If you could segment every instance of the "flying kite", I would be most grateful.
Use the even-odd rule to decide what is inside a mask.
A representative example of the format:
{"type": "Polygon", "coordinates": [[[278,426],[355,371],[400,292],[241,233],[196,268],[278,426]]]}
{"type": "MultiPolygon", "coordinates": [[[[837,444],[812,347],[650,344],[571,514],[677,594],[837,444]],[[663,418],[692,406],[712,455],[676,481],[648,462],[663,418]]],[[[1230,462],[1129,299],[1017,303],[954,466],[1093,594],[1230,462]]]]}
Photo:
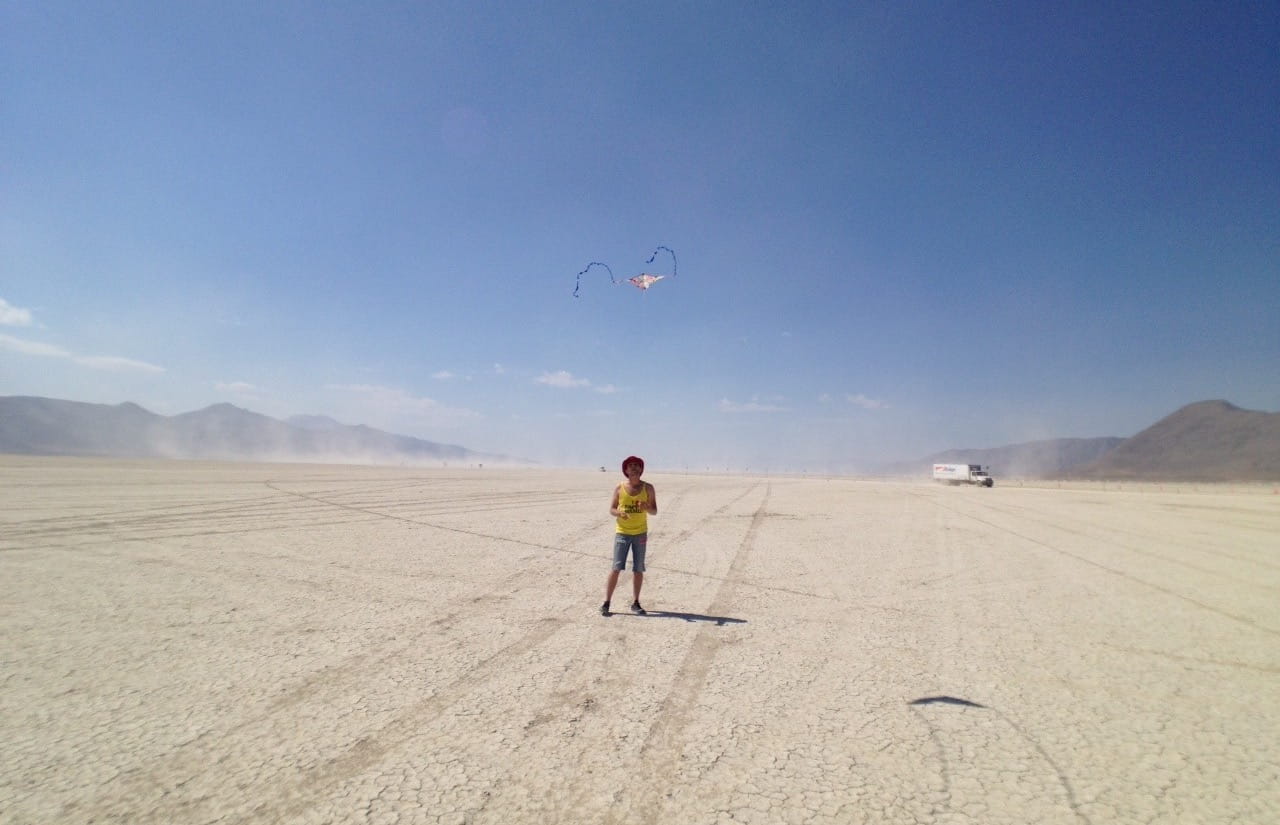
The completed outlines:
{"type": "Polygon", "coordinates": [[[611,269],[606,263],[592,261],[586,268],[578,273],[573,294],[575,298],[579,297],[581,277],[595,267],[602,267],[608,272],[612,285],[618,285],[628,283],[643,291],[647,290],[659,281],[677,275],[677,263],[675,253],[670,248],[663,246],[658,246],[645,264],[652,264],[660,252],[665,251],[672,257],[672,270],[670,274],[660,274],[642,273],[622,281],[616,279],[611,269]]]}

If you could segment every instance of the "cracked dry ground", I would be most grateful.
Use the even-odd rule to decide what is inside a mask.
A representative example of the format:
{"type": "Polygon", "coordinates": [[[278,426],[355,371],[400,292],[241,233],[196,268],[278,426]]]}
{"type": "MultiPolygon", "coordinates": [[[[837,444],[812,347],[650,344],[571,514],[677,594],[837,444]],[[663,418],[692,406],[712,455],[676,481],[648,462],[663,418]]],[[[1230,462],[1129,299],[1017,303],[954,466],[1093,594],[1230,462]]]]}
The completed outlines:
{"type": "Polygon", "coordinates": [[[597,614],[611,544],[610,475],[582,472],[396,469],[126,462],[0,457],[0,738],[0,823],[1035,823],[1277,823],[1280,814],[1280,500],[1262,487],[999,486],[992,490],[833,479],[646,474],[659,487],[642,616],[597,614]]]}

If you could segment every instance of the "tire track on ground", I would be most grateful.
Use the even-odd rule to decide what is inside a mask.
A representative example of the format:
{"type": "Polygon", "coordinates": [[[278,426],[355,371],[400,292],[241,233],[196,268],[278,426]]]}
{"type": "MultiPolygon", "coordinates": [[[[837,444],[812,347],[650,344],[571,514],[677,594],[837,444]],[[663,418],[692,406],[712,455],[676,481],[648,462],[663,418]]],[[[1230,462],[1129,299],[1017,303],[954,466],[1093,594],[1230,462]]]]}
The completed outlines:
{"type": "MultiPolygon", "coordinates": [[[[607,558],[602,552],[575,550],[570,548],[442,524],[433,521],[385,512],[367,507],[329,500],[318,496],[272,487],[279,492],[338,508],[423,527],[564,554],[593,559],[607,558]]],[[[736,503],[758,488],[756,484],[704,517],[693,527],[681,531],[666,542],[669,547],[686,540],[710,519],[720,516],[736,503]]],[[[733,583],[770,592],[779,592],[802,597],[827,601],[842,601],[837,597],[820,595],[807,591],[739,579],[733,583]]],[[[723,583],[727,580],[724,576],[716,576],[650,562],[647,569],[723,583]]],[[[592,524],[573,534],[570,543],[577,543],[600,528],[592,524]]],[[[482,508],[478,511],[491,512],[491,508],[482,508]]]]}
{"type": "MultiPolygon", "coordinates": [[[[524,656],[546,643],[571,623],[564,618],[547,617],[539,620],[531,630],[453,679],[438,692],[410,705],[391,720],[352,743],[346,751],[317,767],[299,771],[301,781],[282,792],[277,790],[275,799],[255,807],[254,813],[265,817],[264,821],[279,822],[298,815],[314,805],[324,792],[329,791],[374,766],[388,754],[420,735],[425,723],[485,685],[496,676],[502,674],[511,659],[524,656]]],[[[278,780],[273,778],[265,781],[275,785],[278,780]]]]}
{"type": "MultiPolygon", "coordinates": [[[[658,822],[664,796],[659,790],[667,786],[662,775],[669,773],[672,761],[683,749],[682,735],[691,720],[724,635],[709,623],[701,623],[679,668],[640,750],[639,780],[631,786],[640,796],[625,812],[609,815],[605,822],[658,822]]],[[[706,610],[709,615],[724,615],[734,603],[734,592],[743,571],[749,564],[759,530],[766,517],[771,485],[765,481],[765,491],[726,574],[706,610]]],[[[720,511],[741,500],[761,485],[757,484],[720,511]]]]}
{"type": "Polygon", "coordinates": [[[55,538],[77,533],[95,535],[130,531],[180,528],[195,523],[215,525],[221,522],[257,518],[277,518],[299,512],[297,506],[283,496],[274,501],[260,499],[208,509],[208,502],[183,504],[141,511],[126,511],[122,513],[100,512],[78,516],[21,523],[6,528],[5,539],[16,540],[55,538]]]}
{"type": "MultiPolygon", "coordinates": [[[[1031,522],[1072,535],[1106,543],[1116,548],[1146,556],[1162,562],[1187,568],[1203,574],[1249,586],[1272,588],[1253,580],[1237,577],[1223,571],[1203,566],[1129,544],[1117,539],[1115,535],[1132,536],[1139,535],[1116,527],[1094,525],[1094,533],[1049,521],[1030,514],[1037,512],[1030,508],[1007,504],[998,505],[990,502],[982,502],[982,506],[991,511],[1031,522]]],[[[1215,549],[1184,544],[1180,546],[1189,551],[1222,557],[1241,564],[1256,564],[1274,569],[1280,569],[1278,565],[1237,556],[1215,549]]]]}
{"type": "Polygon", "coordinates": [[[147,543],[161,541],[212,536],[241,535],[253,533],[269,533],[297,529],[307,529],[370,523],[369,519],[333,519],[321,521],[309,521],[297,524],[277,524],[266,526],[248,526],[230,529],[164,533],[155,535],[119,536],[106,534],[78,543],[71,543],[64,539],[59,541],[39,544],[27,544],[8,547],[0,546],[0,553],[42,550],[63,550],[71,552],[87,552],[107,557],[113,554],[95,548],[123,543],[147,543]]]}
{"type": "Polygon", "coordinates": [[[1076,560],[1114,575],[1234,621],[1241,623],[1272,636],[1280,636],[1280,631],[1261,624],[1251,617],[1239,615],[1206,603],[1158,584],[1143,579],[1121,570],[1072,552],[970,513],[933,500],[935,505],[1040,547],[1076,560]]]}
{"type": "MultiPolygon", "coordinates": [[[[713,575],[676,567],[672,567],[656,563],[647,563],[647,569],[680,575],[703,580],[725,583],[731,580],[733,584],[764,591],[788,594],[805,598],[829,601],[842,601],[838,596],[825,596],[808,591],[771,584],[765,584],[742,578],[736,578],[731,575],[733,567],[725,575],[713,575]]],[[[722,516],[734,505],[754,492],[761,485],[757,483],[715,510],[700,518],[696,524],[683,530],[662,542],[664,550],[653,554],[652,558],[661,559],[669,549],[677,547],[699,532],[708,521],[722,516]]],[[[765,512],[759,512],[752,516],[762,518],[770,514],[765,512]]]]}
{"type": "Polygon", "coordinates": [[[253,821],[280,822],[305,812],[338,786],[374,766],[389,753],[422,733],[434,717],[504,673],[512,659],[528,655],[570,624],[565,618],[549,617],[538,620],[527,632],[460,672],[434,693],[403,706],[390,716],[363,730],[353,730],[351,739],[319,761],[300,761],[292,754],[280,752],[270,764],[263,764],[259,741],[285,741],[296,736],[296,715],[282,712],[303,703],[325,706],[369,677],[362,665],[387,663],[409,646],[401,646],[378,655],[363,654],[352,657],[330,673],[317,674],[288,696],[275,699],[264,711],[225,730],[206,732],[182,746],[150,770],[133,771],[117,779],[106,796],[95,801],[94,808],[109,817],[110,812],[145,812],[145,822],[212,821],[228,815],[228,800],[254,800],[253,821]],[[242,774],[226,776],[220,766],[240,767],[242,774]]]}
{"type": "MultiPolygon", "coordinates": [[[[532,541],[493,534],[464,528],[456,527],[373,509],[369,507],[331,500],[317,496],[284,489],[267,482],[267,486],[282,493],[337,508],[422,527],[426,527],[443,531],[540,549],[561,552],[570,552],[580,555],[589,555],[578,551],[568,551],[560,547],[532,541]]],[[[484,511],[491,512],[493,508],[479,508],[484,511]]]]}
{"type": "Polygon", "coordinates": [[[1164,658],[1172,661],[1224,668],[1244,669],[1264,673],[1280,674],[1280,665],[1259,664],[1177,654],[1165,651],[1116,645],[1108,643],[1095,643],[1100,646],[1105,647],[1128,654],[1146,655],[1164,658]]]}
{"type": "MultiPolygon", "coordinates": [[[[606,558],[601,552],[576,550],[570,548],[442,524],[433,521],[385,512],[366,507],[325,499],[313,495],[272,487],[278,491],[333,507],[423,527],[564,554],[594,559],[606,558]]],[[[699,520],[698,524],[675,535],[667,544],[671,546],[685,540],[710,519],[721,515],[736,503],[758,488],[757,484],[699,520]]],[[[810,592],[736,579],[736,584],[772,592],[781,592],[808,598],[839,601],[836,597],[825,597],[810,592]]],[[[723,576],[717,576],[656,564],[647,564],[650,570],[666,572],[723,583],[729,580],[723,576]]],[[[594,525],[588,525],[574,535],[573,544],[599,529],[594,525]]]]}
{"type": "Polygon", "coordinates": [[[405,509],[424,511],[427,516],[456,514],[461,515],[492,510],[494,503],[502,503],[504,509],[545,507],[563,502],[565,497],[539,492],[492,493],[479,496],[455,496],[443,499],[386,501],[388,494],[424,488],[424,482],[386,484],[368,487],[327,490],[323,495],[300,493],[275,486],[278,482],[262,481],[279,495],[218,502],[192,501],[154,507],[98,510],[75,515],[65,515],[20,521],[5,525],[5,539],[17,541],[34,541],[74,534],[109,535],[116,537],[133,532],[154,538],[194,534],[173,532],[197,524],[208,529],[193,535],[230,533],[255,520],[270,520],[274,526],[281,526],[281,519],[292,517],[307,525],[307,517],[325,507],[331,507],[345,496],[358,499],[345,502],[355,508],[371,497],[383,509],[375,515],[389,516],[388,510],[405,509]],[[300,498],[316,505],[313,509],[299,508],[300,498]],[[215,529],[229,525],[231,529],[215,529]]]}

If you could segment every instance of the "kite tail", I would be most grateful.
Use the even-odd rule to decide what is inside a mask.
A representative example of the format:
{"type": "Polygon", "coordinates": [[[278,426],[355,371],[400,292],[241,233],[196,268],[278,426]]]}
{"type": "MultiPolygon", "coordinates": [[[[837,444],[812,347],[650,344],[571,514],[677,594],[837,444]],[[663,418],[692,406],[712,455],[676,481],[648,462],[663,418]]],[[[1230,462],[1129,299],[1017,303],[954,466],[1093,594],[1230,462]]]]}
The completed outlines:
{"type": "Polygon", "coordinates": [[[579,297],[579,293],[581,276],[591,270],[592,267],[599,266],[605,268],[609,275],[611,282],[615,285],[619,284],[614,275],[610,267],[606,264],[592,261],[588,266],[578,273],[573,294],[575,298],[579,297]]]}
{"type": "Polygon", "coordinates": [[[674,277],[677,273],[677,263],[674,251],[665,246],[658,246],[645,264],[652,264],[660,251],[665,251],[671,255],[673,262],[671,276],[674,277]]]}

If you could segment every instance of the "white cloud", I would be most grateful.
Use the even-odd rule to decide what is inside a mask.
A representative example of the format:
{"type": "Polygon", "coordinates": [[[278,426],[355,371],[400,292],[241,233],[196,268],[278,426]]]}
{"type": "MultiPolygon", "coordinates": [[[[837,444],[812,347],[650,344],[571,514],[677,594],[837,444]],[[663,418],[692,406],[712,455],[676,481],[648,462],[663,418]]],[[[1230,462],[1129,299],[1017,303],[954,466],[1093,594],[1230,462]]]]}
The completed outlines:
{"type": "Polygon", "coordinates": [[[551,416],[556,419],[603,418],[615,417],[618,413],[614,410],[601,409],[568,412],[557,412],[551,416]]]}
{"type": "Polygon", "coordinates": [[[432,398],[415,396],[399,388],[360,384],[328,384],[324,389],[342,392],[354,396],[359,403],[362,411],[375,411],[384,417],[390,416],[408,418],[419,424],[440,425],[459,422],[459,420],[479,418],[480,414],[470,409],[450,407],[432,398]]]}
{"type": "Polygon", "coordinates": [[[32,325],[32,315],[30,310],[14,306],[10,304],[2,298],[0,298],[0,325],[15,326],[28,326],[32,325]]]}
{"type": "Polygon", "coordinates": [[[610,384],[605,384],[593,388],[595,392],[603,394],[611,394],[619,392],[621,390],[616,385],[610,384]]]}
{"type": "Polygon", "coordinates": [[[717,408],[724,413],[775,413],[788,411],[787,407],[761,400],[757,397],[747,402],[734,402],[727,399],[721,399],[717,408]]]}
{"type": "Polygon", "coordinates": [[[250,393],[256,391],[257,388],[252,384],[240,381],[232,382],[219,382],[215,383],[215,389],[221,392],[242,393],[250,393]]]}
{"type": "Polygon", "coordinates": [[[439,380],[448,380],[454,378],[455,374],[448,370],[441,370],[432,374],[432,378],[439,380]]]}
{"type": "Polygon", "coordinates": [[[134,371],[154,373],[165,373],[165,368],[138,360],[114,356],[75,356],[71,358],[76,363],[96,369],[112,371],[134,371]]]}
{"type": "Polygon", "coordinates": [[[0,348],[6,349],[24,354],[48,357],[71,358],[71,353],[52,345],[30,341],[6,335],[0,333],[0,348]]]}
{"type": "Polygon", "coordinates": [[[888,403],[882,400],[870,398],[860,393],[856,394],[846,394],[846,398],[850,403],[867,410],[884,409],[890,408],[888,403]]]}
{"type": "Polygon", "coordinates": [[[28,355],[66,359],[78,364],[95,369],[114,371],[137,371],[155,373],[166,372],[165,368],[138,360],[116,356],[83,356],[75,354],[56,346],[0,334],[0,348],[28,355]]]}
{"type": "Polygon", "coordinates": [[[535,379],[535,382],[558,388],[569,388],[586,387],[591,386],[591,382],[587,379],[583,378],[577,378],[567,371],[562,370],[554,372],[545,372],[540,376],[535,379]]]}
{"type": "Polygon", "coordinates": [[[506,371],[504,366],[498,362],[493,365],[493,370],[494,374],[501,375],[505,374],[506,371]]]}

